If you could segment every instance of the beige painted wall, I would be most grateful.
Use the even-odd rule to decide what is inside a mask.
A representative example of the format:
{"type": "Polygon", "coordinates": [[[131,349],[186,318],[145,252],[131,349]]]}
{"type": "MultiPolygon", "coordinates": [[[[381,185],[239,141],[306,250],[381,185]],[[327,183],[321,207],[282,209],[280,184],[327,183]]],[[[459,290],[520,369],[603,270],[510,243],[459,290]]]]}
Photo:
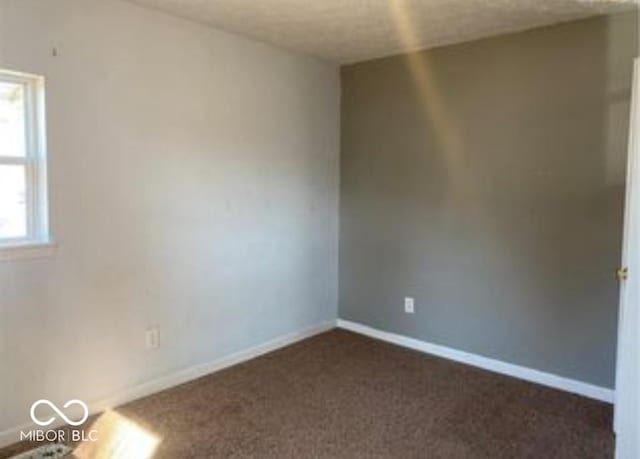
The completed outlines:
{"type": "Polygon", "coordinates": [[[5,20],[0,31],[0,66],[47,76],[52,234],[58,244],[57,254],[46,260],[0,263],[0,432],[28,421],[30,404],[47,397],[58,403],[77,397],[90,403],[137,384],[336,318],[339,97],[339,72],[335,66],[114,0],[0,0],[5,20]],[[144,331],[153,324],[160,327],[162,344],[159,350],[145,351],[144,331]]]}

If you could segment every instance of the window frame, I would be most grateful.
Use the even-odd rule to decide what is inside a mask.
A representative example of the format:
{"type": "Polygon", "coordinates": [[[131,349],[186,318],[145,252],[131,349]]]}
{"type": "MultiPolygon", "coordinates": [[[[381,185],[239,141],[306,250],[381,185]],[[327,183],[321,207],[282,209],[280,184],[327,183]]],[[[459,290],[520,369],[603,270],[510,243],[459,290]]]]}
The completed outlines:
{"type": "Polygon", "coordinates": [[[47,248],[52,246],[49,230],[47,175],[47,152],[45,110],[45,80],[42,76],[8,70],[0,68],[0,81],[15,84],[19,84],[24,87],[26,152],[24,157],[0,156],[0,165],[16,165],[25,167],[26,205],[26,233],[24,237],[10,238],[0,238],[0,261],[8,259],[20,258],[24,255],[30,258],[41,254],[33,248],[47,248]],[[25,252],[16,249],[26,248],[25,252]]]}

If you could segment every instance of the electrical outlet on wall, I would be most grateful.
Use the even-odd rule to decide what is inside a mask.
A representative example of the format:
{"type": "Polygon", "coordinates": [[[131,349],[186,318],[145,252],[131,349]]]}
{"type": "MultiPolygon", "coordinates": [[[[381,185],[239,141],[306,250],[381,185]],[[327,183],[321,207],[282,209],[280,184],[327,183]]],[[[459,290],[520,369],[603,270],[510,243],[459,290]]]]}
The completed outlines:
{"type": "Polygon", "coordinates": [[[151,328],[146,330],[145,334],[146,348],[149,349],[157,349],[160,345],[160,334],[159,329],[155,328],[151,328]]]}
{"type": "Polygon", "coordinates": [[[406,297],[404,301],[404,303],[405,313],[410,314],[414,314],[415,312],[415,303],[414,298],[410,297],[406,297]]]}

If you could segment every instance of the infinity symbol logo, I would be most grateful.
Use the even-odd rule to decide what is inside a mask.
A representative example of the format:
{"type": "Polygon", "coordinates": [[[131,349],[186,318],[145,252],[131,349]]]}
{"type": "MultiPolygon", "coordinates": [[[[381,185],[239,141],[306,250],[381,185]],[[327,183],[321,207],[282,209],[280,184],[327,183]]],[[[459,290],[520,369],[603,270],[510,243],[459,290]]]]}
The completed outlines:
{"type": "Polygon", "coordinates": [[[84,410],[84,414],[81,420],[75,422],[67,417],[59,408],[50,401],[45,399],[43,399],[35,402],[31,407],[30,413],[33,421],[40,426],[48,426],[54,422],[57,416],[53,416],[46,421],[42,421],[37,418],[35,414],[36,408],[41,405],[47,405],[61,418],[68,424],[74,426],[78,426],[82,424],[87,420],[89,413],[88,407],[84,402],[75,399],[67,402],[62,407],[66,409],[73,404],[78,405],[84,410]]]}

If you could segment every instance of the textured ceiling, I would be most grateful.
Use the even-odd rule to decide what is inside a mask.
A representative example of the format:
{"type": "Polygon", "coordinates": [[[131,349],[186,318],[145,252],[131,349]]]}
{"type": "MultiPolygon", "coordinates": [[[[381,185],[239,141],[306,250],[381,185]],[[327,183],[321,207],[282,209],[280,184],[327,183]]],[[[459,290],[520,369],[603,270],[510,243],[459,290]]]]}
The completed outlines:
{"type": "Polygon", "coordinates": [[[340,63],[350,63],[420,49],[459,42],[600,14],[632,9],[639,0],[129,0],[138,4],[159,9],[166,12],[250,37],[285,48],[317,56],[340,63]]]}

